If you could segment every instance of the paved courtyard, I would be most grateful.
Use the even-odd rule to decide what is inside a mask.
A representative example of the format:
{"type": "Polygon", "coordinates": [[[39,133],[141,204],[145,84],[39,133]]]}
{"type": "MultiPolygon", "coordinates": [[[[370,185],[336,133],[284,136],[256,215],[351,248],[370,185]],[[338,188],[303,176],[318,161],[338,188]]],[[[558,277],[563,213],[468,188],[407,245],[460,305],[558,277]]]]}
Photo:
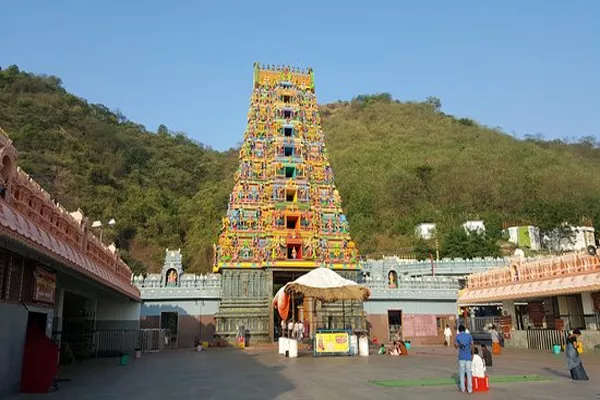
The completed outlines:
{"type": "MultiPolygon", "coordinates": [[[[454,351],[442,348],[413,348],[409,356],[396,358],[387,356],[314,358],[308,353],[296,359],[287,359],[276,354],[276,348],[242,349],[213,349],[199,353],[187,349],[157,354],[144,354],[140,360],[131,360],[128,366],[118,366],[116,358],[92,360],[61,369],[61,378],[71,379],[61,383],[59,392],[43,395],[18,395],[15,399],[133,400],[200,399],[394,399],[400,398],[445,400],[460,399],[466,397],[454,386],[391,388],[376,387],[368,381],[390,379],[449,378],[455,373],[456,359],[454,351]]],[[[530,351],[506,350],[502,355],[494,358],[494,366],[489,370],[490,375],[536,374],[552,377],[552,381],[495,384],[488,393],[477,393],[470,396],[485,399],[570,399],[597,399],[596,393],[600,393],[600,355],[583,354],[584,364],[591,379],[589,382],[572,382],[566,373],[564,356],[530,351]]]]}

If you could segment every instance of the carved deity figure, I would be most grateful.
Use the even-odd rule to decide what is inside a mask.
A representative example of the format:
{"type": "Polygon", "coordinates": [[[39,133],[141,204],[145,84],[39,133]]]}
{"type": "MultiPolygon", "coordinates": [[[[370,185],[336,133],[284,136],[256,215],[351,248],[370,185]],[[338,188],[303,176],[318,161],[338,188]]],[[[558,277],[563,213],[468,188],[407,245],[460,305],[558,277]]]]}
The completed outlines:
{"type": "Polygon", "coordinates": [[[388,276],[388,283],[389,288],[397,288],[397,273],[394,271],[389,271],[388,276]]]}
{"type": "Polygon", "coordinates": [[[167,283],[170,285],[176,285],[177,283],[177,272],[174,270],[170,270],[170,271],[167,277],[167,283]]]}
{"type": "Polygon", "coordinates": [[[306,239],[303,244],[304,246],[304,254],[305,258],[310,259],[312,259],[313,255],[313,247],[310,239],[306,239]]]}

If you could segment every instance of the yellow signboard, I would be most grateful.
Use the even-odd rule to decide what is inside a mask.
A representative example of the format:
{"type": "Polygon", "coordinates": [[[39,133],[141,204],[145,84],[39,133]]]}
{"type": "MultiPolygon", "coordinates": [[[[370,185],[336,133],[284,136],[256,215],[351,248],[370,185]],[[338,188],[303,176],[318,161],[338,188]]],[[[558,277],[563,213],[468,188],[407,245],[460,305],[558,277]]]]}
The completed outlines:
{"type": "Polygon", "coordinates": [[[316,333],[316,339],[315,352],[320,354],[329,353],[349,353],[349,336],[347,332],[338,332],[336,333],[316,333]]]}

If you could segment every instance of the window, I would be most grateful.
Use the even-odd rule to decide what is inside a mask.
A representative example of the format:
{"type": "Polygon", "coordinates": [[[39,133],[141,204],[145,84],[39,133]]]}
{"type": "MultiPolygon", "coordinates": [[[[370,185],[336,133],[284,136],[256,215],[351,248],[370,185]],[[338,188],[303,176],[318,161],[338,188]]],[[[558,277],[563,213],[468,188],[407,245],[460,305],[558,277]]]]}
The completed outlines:
{"type": "Polygon", "coordinates": [[[286,103],[290,103],[291,99],[292,98],[288,95],[284,95],[283,98],[283,102],[286,103]]]}
{"type": "Polygon", "coordinates": [[[288,190],[286,193],[286,201],[289,202],[293,202],[297,201],[296,194],[296,190],[288,190]]]}
{"type": "Polygon", "coordinates": [[[285,120],[286,119],[290,119],[292,116],[292,111],[290,110],[284,110],[283,115],[285,120]]]}
{"type": "Polygon", "coordinates": [[[294,178],[295,176],[295,167],[285,167],[285,177],[288,178],[294,178]]]}
{"type": "Polygon", "coordinates": [[[298,221],[298,217],[296,216],[289,216],[287,217],[286,218],[286,228],[291,230],[295,230],[297,227],[298,221]]]}
{"type": "Polygon", "coordinates": [[[287,137],[292,137],[293,135],[293,128],[291,127],[285,127],[284,130],[284,136],[287,137]]]}
{"type": "Polygon", "coordinates": [[[293,152],[294,148],[290,146],[285,146],[284,151],[284,155],[287,157],[292,156],[294,151],[293,152]]]}

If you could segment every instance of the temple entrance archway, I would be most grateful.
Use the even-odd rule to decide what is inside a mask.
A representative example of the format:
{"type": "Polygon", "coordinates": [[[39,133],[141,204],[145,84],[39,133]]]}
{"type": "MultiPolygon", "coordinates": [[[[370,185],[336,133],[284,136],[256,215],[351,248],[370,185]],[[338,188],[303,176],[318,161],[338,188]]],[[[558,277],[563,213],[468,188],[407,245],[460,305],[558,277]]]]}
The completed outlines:
{"type": "MultiPolygon", "coordinates": [[[[309,272],[311,270],[273,270],[273,296],[286,284],[295,280],[301,276],[309,272]]],[[[273,314],[273,339],[276,340],[282,335],[281,323],[281,319],[278,312],[271,307],[271,311],[273,314]]],[[[295,297],[294,300],[293,310],[297,311],[303,304],[303,300],[302,297],[295,297]]],[[[289,319],[293,319],[293,311],[289,315],[289,319]]],[[[298,318],[298,313],[294,317],[298,318]]]]}

